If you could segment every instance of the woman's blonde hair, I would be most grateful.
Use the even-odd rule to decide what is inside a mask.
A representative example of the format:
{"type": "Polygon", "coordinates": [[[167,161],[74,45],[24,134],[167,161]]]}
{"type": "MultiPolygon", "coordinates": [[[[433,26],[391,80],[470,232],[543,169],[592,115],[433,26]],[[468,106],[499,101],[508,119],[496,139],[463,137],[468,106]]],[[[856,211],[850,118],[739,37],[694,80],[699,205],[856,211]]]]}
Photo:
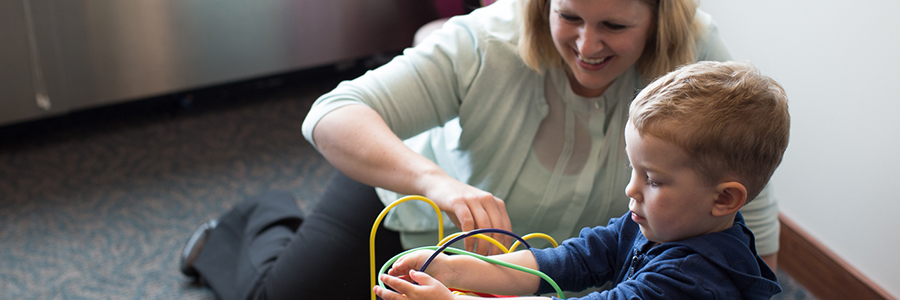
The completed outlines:
{"type": "MultiPolygon", "coordinates": [[[[695,40],[701,25],[695,18],[695,14],[698,4],[693,0],[641,0],[654,8],[654,21],[649,38],[642,54],[635,66],[643,78],[648,82],[678,67],[695,61],[695,40]]],[[[550,0],[524,0],[522,11],[524,15],[518,48],[519,54],[527,66],[539,72],[545,69],[564,66],[562,59],[553,42],[549,26],[550,0]]]]}

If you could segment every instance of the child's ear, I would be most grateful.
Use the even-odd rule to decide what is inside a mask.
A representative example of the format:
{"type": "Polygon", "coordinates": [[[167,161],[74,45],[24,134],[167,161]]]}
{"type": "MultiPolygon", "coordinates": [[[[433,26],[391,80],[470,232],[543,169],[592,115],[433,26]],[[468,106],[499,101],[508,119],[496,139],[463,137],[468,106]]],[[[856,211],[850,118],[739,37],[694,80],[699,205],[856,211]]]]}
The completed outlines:
{"type": "Polygon", "coordinates": [[[718,195],[712,210],[712,214],[717,217],[724,216],[735,213],[746,203],[747,197],[747,191],[743,184],[735,181],[730,181],[728,182],[720,183],[716,188],[718,195]]]}

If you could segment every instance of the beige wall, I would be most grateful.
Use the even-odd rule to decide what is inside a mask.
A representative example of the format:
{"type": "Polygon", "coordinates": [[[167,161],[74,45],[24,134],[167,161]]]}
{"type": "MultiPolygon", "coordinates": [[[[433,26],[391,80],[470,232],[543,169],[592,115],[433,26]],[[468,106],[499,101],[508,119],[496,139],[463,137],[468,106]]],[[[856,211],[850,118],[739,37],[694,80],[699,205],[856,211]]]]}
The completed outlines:
{"type": "Polygon", "coordinates": [[[895,297],[900,297],[900,169],[900,20],[895,13],[900,10],[900,2],[887,0],[840,1],[728,0],[704,0],[700,8],[711,14],[719,26],[721,33],[737,59],[749,61],[784,85],[791,102],[792,123],[791,142],[783,162],[772,181],[773,192],[779,200],[782,212],[851,265],[895,297]]]}

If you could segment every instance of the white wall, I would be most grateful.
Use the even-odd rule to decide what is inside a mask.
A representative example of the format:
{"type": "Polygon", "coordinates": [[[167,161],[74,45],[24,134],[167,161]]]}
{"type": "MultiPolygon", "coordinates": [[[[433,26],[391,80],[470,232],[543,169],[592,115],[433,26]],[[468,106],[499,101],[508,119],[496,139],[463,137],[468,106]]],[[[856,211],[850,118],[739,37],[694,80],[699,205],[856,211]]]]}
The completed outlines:
{"type": "Polygon", "coordinates": [[[711,14],[719,26],[722,35],[737,60],[750,61],[763,72],[783,84],[789,97],[792,120],[791,140],[783,162],[770,183],[783,213],[827,247],[893,296],[900,298],[900,181],[900,16],[900,2],[891,0],[833,1],[794,0],[703,0],[700,8],[711,14]]]}

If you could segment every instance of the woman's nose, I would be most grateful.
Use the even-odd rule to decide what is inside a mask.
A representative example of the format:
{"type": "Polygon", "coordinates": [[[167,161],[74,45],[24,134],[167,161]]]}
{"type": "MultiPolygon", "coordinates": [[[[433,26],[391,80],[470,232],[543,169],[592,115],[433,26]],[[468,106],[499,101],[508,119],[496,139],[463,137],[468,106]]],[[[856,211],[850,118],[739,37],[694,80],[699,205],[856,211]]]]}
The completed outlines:
{"type": "Polygon", "coordinates": [[[577,42],[578,51],[584,56],[590,57],[595,54],[603,50],[604,46],[602,34],[595,28],[588,26],[583,26],[578,38],[577,42]]]}

